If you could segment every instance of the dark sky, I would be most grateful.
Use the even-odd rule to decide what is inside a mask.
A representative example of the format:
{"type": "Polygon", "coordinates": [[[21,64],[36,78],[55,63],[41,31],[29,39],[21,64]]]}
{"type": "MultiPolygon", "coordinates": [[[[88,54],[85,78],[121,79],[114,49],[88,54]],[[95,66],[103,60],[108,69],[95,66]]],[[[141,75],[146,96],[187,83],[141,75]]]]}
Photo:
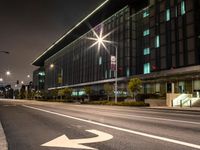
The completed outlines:
{"type": "Polygon", "coordinates": [[[63,34],[79,21],[81,20],[105,0],[0,0],[0,50],[5,50],[11,53],[8,55],[0,53],[0,77],[4,78],[5,82],[15,82],[18,80],[28,81],[27,75],[30,74],[32,78],[32,72],[36,67],[31,66],[31,62],[44,51],[54,42],[60,38],[63,34]],[[12,74],[9,78],[5,76],[5,70],[10,70],[12,74]]]}

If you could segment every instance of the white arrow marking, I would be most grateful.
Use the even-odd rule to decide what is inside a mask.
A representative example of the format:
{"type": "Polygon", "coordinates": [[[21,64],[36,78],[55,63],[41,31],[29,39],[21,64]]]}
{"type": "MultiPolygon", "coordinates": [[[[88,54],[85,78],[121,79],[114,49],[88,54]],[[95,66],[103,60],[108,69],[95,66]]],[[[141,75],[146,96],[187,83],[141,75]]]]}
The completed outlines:
{"type": "Polygon", "coordinates": [[[103,132],[96,130],[85,130],[87,131],[94,134],[98,135],[98,136],[93,138],[77,139],[70,139],[65,135],[63,135],[53,140],[43,144],[40,146],[51,147],[56,147],[69,148],[80,149],[84,149],[95,150],[94,148],[82,145],[80,144],[93,143],[101,142],[109,140],[113,138],[113,136],[104,132],[103,132]]]}

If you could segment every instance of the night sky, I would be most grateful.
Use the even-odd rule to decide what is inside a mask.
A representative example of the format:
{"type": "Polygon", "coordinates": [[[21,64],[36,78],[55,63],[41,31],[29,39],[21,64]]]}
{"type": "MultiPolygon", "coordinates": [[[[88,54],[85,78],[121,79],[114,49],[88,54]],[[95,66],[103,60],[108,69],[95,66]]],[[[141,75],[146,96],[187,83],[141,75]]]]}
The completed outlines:
{"type": "Polygon", "coordinates": [[[32,67],[31,62],[36,58],[56,41],[74,25],[80,21],[100,4],[105,0],[0,0],[0,50],[10,51],[10,54],[8,55],[0,53],[0,78],[4,78],[4,83],[10,83],[14,84],[16,80],[28,82],[30,79],[26,78],[29,73],[32,77],[33,70],[37,68],[33,66],[32,67]],[[12,71],[10,77],[6,77],[4,73],[8,70],[12,71]]]}

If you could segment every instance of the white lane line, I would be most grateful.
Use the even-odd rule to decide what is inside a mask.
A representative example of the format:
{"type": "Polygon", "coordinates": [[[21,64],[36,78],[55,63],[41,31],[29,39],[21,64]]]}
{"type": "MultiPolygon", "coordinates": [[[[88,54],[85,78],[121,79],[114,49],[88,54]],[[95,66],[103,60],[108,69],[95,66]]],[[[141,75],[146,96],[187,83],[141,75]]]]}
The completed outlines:
{"type": "MultiPolygon", "coordinates": [[[[149,109],[144,110],[132,109],[124,110],[120,108],[109,108],[109,110],[117,111],[121,111],[133,113],[135,112],[140,113],[140,112],[143,113],[150,114],[148,113],[155,114],[162,114],[166,115],[168,113],[166,112],[162,112],[156,111],[158,112],[152,111],[147,110],[149,109]]],[[[179,116],[183,116],[194,117],[194,115],[192,114],[183,114],[179,111],[186,111],[188,110],[178,110],[179,115],[178,113],[177,115],[177,112],[175,113],[172,114],[171,112],[170,115],[179,116]]],[[[93,109],[98,109],[103,111],[104,110],[108,110],[106,109],[97,107],[93,106],[92,105],[93,109]]],[[[89,109],[90,108],[89,106],[85,106],[73,105],[74,106],[82,108],[84,107],[89,109]]],[[[168,109],[165,110],[168,111],[168,109]]],[[[150,109],[153,110],[155,109],[150,109]]],[[[175,112],[175,110],[173,111],[175,112]]]]}
{"type": "Polygon", "coordinates": [[[43,109],[38,108],[25,105],[23,105],[24,107],[32,109],[37,110],[48,113],[60,116],[67,118],[68,118],[84,122],[97,125],[104,127],[113,129],[126,132],[142,136],[151,138],[163,141],[172,143],[185,146],[193,148],[200,149],[200,145],[190,143],[177,140],[164,137],[159,136],[146,133],[136,131],[128,129],[118,127],[114,126],[101,123],[93,121],[88,120],[75,117],[63,114],[58,113],[51,111],[50,111],[43,109]]]}
{"type": "MultiPolygon", "coordinates": [[[[134,115],[130,114],[132,115],[124,114],[114,113],[110,112],[109,114],[103,114],[107,116],[118,117],[129,117],[129,119],[134,119],[135,116],[135,118],[146,119],[153,120],[166,121],[171,122],[184,123],[198,125],[200,125],[200,122],[189,121],[183,120],[178,120],[163,118],[155,117],[151,117],[139,115],[134,115]]],[[[70,110],[79,112],[81,111],[77,110],[68,108],[65,110],[70,110]]],[[[96,112],[95,113],[95,114],[100,115],[102,115],[102,112],[98,111],[96,112]]],[[[89,113],[87,110],[85,111],[88,113],[89,113]]]]}
{"type": "MultiPolygon", "coordinates": [[[[134,119],[132,118],[129,117],[132,117],[139,118],[143,119],[141,118],[145,119],[154,120],[166,121],[171,122],[184,123],[191,124],[200,125],[200,122],[196,122],[190,121],[180,120],[168,119],[164,118],[152,117],[143,116],[137,115],[127,115],[112,113],[108,113],[111,114],[113,116],[115,116],[128,117],[131,119],[134,119]]],[[[107,116],[109,116],[108,114],[107,116]]]]}
{"type": "Polygon", "coordinates": [[[3,128],[1,122],[0,123],[0,150],[8,150],[8,147],[7,142],[3,128]]]}

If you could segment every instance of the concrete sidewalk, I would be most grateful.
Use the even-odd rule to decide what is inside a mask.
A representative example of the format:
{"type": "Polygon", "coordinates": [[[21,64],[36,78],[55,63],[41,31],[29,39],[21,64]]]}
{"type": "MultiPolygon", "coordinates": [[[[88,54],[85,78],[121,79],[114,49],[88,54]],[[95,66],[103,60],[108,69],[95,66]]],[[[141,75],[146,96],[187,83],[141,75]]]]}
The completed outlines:
{"type": "Polygon", "coordinates": [[[0,150],[8,150],[8,147],[6,139],[3,128],[1,122],[0,123],[0,150]]]}
{"type": "Polygon", "coordinates": [[[151,109],[168,110],[181,111],[186,111],[199,112],[200,114],[200,107],[173,107],[159,106],[158,107],[154,106],[155,107],[148,107],[151,109]]]}

